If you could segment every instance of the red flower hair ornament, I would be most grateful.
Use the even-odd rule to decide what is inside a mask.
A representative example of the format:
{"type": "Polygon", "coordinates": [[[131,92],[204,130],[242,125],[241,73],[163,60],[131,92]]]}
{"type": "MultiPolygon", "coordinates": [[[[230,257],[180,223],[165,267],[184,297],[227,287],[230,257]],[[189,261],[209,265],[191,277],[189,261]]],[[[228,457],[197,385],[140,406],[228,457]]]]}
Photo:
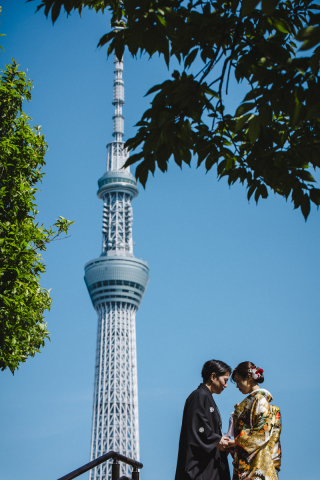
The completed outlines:
{"type": "Polygon", "coordinates": [[[251,373],[253,379],[255,380],[259,379],[262,375],[264,371],[263,370],[263,369],[255,367],[253,367],[249,369],[249,373],[251,373]]]}

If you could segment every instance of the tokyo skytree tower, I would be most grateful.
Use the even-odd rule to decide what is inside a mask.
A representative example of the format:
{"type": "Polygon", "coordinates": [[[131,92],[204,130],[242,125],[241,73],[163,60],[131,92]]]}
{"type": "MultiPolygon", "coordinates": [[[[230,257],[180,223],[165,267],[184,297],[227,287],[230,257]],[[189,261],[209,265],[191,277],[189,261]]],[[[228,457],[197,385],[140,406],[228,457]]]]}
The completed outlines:
{"type": "MultiPolygon", "coordinates": [[[[91,456],[92,460],[112,450],[139,461],[139,439],[136,340],[135,316],[149,280],[147,263],[134,257],[132,235],[132,209],[131,202],[138,194],[137,184],[129,168],[121,169],[129,155],[124,146],[124,118],[121,111],[124,101],[123,62],[115,59],[115,76],[113,90],[113,104],[115,108],[113,119],[113,141],[107,145],[107,161],[106,172],[98,181],[98,197],[103,200],[102,254],[85,265],[85,281],[94,307],[98,316],[98,323],[95,370],[91,456]]],[[[111,462],[107,462],[90,471],[90,480],[111,480],[111,462]]],[[[130,475],[131,467],[121,464],[121,475],[130,475]]]]}

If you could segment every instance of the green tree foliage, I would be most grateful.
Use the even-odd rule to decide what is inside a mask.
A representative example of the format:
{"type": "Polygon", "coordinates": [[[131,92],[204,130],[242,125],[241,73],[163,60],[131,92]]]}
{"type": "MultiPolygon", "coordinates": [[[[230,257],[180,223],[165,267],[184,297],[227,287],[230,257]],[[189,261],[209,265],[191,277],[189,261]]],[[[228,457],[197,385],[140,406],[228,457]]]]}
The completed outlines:
{"type": "Polygon", "coordinates": [[[135,137],[128,140],[128,148],[139,151],[131,156],[126,165],[137,163],[136,176],[144,186],[149,172],[154,173],[156,165],[164,172],[171,156],[180,167],[183,162],[190,164],[192,155],[197,155],[198,166],[204,163],[207,171],[216,165],[219,178],[227,177],[229,185],[239,181],[247,186],[247,198],[266,198],[271,190],[287,199],[292,199],[295,208],[300,208],[305,218],[309,215],[311,203],[320,205],[320,190],[314,186],[313,170],[320,166],[320,103],[319,75],[320,41],[320,6],[310,0],[102,0],[43,0],[38,9],[43,7],[46,15],[51,14],[54,23],[63,7],[68,14],[73,10],[81,11],[85,7],[99,11],[110,10],[112,17],[111,25],[123,27],[105,34],[100,40],[99,47],[109,43],[108,54],[114,51],[120,59],[126,45],[133,56],[143,53],[162,56],[169,68],[170,57],[177,57],[182,71],[174,71],[171,78],[149,90],[148,94],[156,93],[149,108],[138,123],[139,129],[135,137]],[[225,104],[232,78],[249,85],[249,91],[232,112],[226,111],[225,104]],[[199,64],[199,60],[203,66],[194,74],[187,71],[199,64]]]}
{"type": "Polygon", "coordinates": [[[36,185],[43,176],[41,169],[45,163],[44,158],[47,146],[39,127],[31,128],[29,124],[30,118],[22,110],[22,101],[31,99],[31,83],[23,72],[19,71],[17,63],[13,62],[2,73],[0,81],[0,366],[2,370],[9,368],[13,374],[20,364],[39,351],[49,334],[43,315],[44,311],[50,309],[51,301],[48,291],[40,287],[40,275],[46,271],[40,252],[46,250],[46,245],[63,232],[67,233],[69,227],[72,222],[60,217],[51,229],[47,230],[36,222],[37,208],[35,203],[36,185]]]}

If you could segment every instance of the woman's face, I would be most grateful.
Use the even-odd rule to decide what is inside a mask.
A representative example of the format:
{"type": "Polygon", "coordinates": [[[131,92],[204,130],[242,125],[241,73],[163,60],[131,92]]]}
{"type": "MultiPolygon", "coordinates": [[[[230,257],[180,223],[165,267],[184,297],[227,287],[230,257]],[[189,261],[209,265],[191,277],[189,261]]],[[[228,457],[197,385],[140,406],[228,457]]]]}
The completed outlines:
{"type": "Polygon", "coordinates": [[[221,376],[217,377],[215,373],[214,372],[211,376],[211,389],[212,393],[219,394],[221,394],[223,390],[227,388],[227,383],[230,375],[229,371],[221,376]]]}
{"type": "Polygon", "coordinates": [[[251,392],[252,392],[253,388],[256,384],[256,383],[252,378],[251,374],[250,374],[245,378],[244,378],[240,376],[236,373],[234,377],[234,381],[236,382],[236,386],[242,394],[247,394],[251,392]]]}

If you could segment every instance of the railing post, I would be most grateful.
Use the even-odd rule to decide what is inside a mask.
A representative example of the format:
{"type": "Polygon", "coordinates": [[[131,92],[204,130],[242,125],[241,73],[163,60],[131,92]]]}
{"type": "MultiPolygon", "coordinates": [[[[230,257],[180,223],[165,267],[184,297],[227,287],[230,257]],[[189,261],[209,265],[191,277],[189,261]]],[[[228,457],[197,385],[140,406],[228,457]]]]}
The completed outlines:
{"type": "Polygon", "coordinates": [[[120,474],[120,467],[119,462],[117,458],[114,458],[112,466],[112,480],[119,480],[120,474]]]}
{"type": "Polygon", "coordinates": [[[137,467],[133,467],[132,476],[132,480],[140,480],[140,473],[137,467]]]}

